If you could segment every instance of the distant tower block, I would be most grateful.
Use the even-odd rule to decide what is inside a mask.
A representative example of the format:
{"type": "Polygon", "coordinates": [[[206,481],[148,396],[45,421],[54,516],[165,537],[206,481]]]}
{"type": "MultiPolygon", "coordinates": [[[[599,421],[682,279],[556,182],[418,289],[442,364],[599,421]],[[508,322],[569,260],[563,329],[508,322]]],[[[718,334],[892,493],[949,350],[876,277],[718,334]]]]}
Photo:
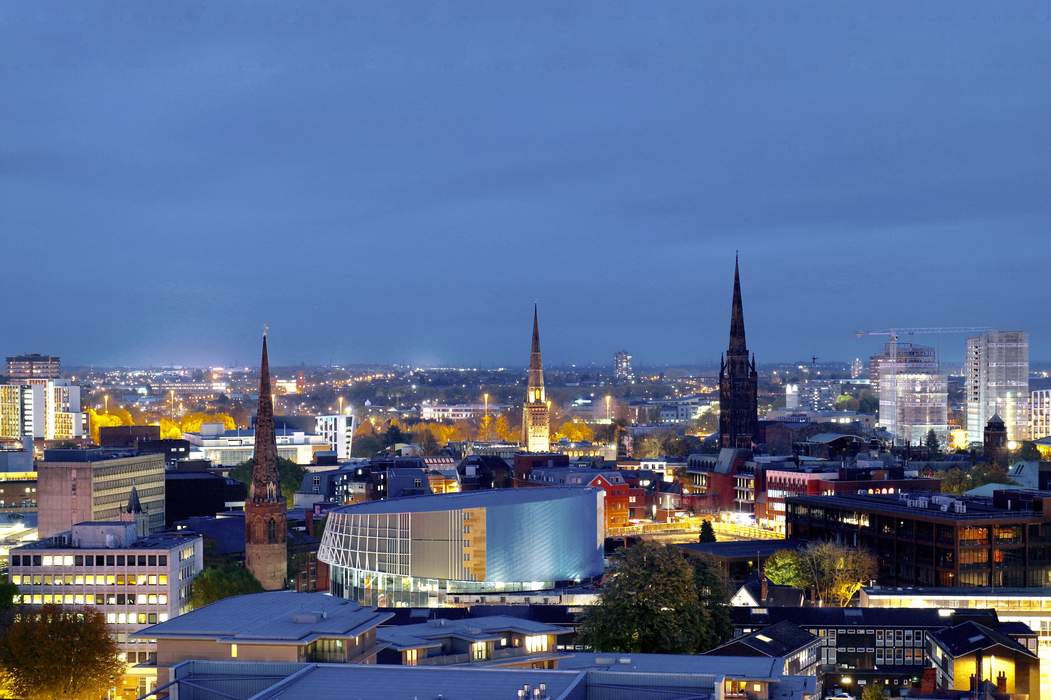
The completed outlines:
{"type": "Polygon", "coordinates": [[[547,452],[550,448],[549,410],[544,385],[544,376],[541,358],[538,324],[538,312],[534,304],[534,315],[527,393],[523,409],[523,444],[528,452],[547,452]]]}

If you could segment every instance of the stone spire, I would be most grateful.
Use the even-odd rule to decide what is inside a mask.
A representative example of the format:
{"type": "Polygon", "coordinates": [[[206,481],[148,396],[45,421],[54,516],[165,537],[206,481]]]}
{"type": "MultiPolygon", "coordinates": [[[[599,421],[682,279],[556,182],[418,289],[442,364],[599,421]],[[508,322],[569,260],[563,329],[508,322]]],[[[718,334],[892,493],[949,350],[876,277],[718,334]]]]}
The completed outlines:
{"type": "Polygon", "coordinates": [[[137,514],[143,512],[140,500],[136,486],[133,484],[129,497],[128,503],[124,512],[131,514],[137,514]]]}
{"type": "Polygon", "coordinates": [[[523,407],[522,431],[523,435],[522,442],[528,452],[547,452],[550,448],[549,410],[546,397],[540,348],[537,305],[534,305],[534,315],[526,400],[523,407]]]}
{"type": "Polygon", "coordinates": [[[543,389],[544,385],[544,379],[540,347],[539,331],[538,326],[538,314],[537,305],[534,303],[534,312],[529,369],[528,376],[528,387],[531,389],[543,389]]]}
{"type": "Polygon", "coordinates": [[[255,457],[250,488],[249,499],[256,502],[274,502],[281,499],[279,474],[277,467],[277,453],[268,357],[267,334],[264,329],[260,375],[259,398],[255,427],[255,457]]]}
{"type": "Polygon", "coordinates": [[[747,354],[743,308],[740,281],[738,256],[735,254],[735,266],[731,316],[730,334],[728,354],[740,352],[747,354]]]}
{"type": "Polygon", "coordinates": [[[287,519],[285,499],[281,496],[269,369],[267,335],[264,329],[260,373],[259,403],[256,417],[255,440],[255,454],[249,496],[245,505],[245,564],[265,590],[281,590],[287,586],[287,519]]]}

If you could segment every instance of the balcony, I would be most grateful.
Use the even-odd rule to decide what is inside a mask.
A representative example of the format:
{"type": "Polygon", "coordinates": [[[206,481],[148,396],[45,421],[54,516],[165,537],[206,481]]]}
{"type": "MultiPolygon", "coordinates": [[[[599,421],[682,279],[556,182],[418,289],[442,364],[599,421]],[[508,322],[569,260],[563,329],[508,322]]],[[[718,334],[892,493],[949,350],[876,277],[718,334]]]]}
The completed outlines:
{"type": "Polygon", "coordinates": [[[527,657],[547,653],[543,651],[530,652],[524,647],[505,647],[491,650],[485,658],[474,658],[468,653],[431,656],[418,659],[417,666],[440,666],[457,665],[473,663],[482,663],[527,657]]]}

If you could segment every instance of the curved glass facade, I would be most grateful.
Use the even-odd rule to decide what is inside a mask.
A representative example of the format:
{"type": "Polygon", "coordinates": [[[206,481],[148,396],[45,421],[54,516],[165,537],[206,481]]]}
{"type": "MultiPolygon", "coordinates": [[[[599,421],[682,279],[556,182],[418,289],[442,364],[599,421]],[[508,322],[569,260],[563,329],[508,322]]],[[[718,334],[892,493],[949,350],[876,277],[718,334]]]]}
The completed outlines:
{"type": "Polygon", "coordinates": [[[395,606],[441,605],[446,594],[543,590],[600,576],[603,570],[603,492],[597,488],[524,488],[396,499],[349,506],[330,513],[318,558],[332,566],[330,592],[368,605],[395,606]]]}

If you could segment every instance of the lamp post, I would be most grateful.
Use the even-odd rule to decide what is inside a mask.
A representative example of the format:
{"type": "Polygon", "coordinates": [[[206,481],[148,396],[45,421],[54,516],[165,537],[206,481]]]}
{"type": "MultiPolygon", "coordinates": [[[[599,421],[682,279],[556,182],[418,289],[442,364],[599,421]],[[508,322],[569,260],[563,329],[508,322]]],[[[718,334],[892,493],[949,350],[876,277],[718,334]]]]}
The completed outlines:
{"type": "Polygon", "coordinates": [[[608,393],[605,397],[606,417],[606,421],[611,421],[611,410],[610,412],[611,405],[611,397],[608,393]]]}
{"type": "Polygon", "coordinates": [[[108,394],[104,394],[104,411],[107,415],[108,413],[108,404],[109,398],[108,394]]]}
{"type": "Polygon", "coordinates": [[[343,404],[344,400],[342,396],[338,396],[339,410],[339,415],[343,415],[343,404]]]}

